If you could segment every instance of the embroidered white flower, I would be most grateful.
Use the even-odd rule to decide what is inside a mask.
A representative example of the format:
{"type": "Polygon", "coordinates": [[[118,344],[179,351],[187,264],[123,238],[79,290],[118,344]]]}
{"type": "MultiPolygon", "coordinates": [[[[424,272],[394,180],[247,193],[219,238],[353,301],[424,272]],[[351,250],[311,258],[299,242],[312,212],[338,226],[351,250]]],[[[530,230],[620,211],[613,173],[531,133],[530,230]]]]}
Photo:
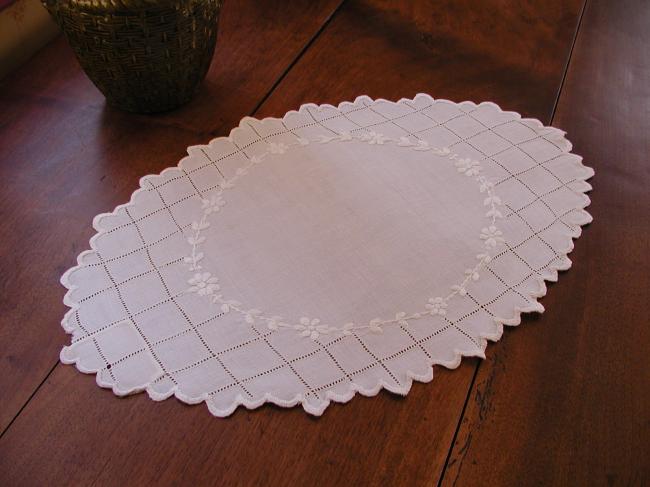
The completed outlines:
{"type": "MultiPolygon", "coordinates": [[[[204,218],[203,217],[200,221],[196,221],[191,223],[191,229],[196,232],[199,232],[203,230],[208,228],[211,224],[204,218]]],[[[190,244],[194,245],[194,244],[190,242],[190,244]]]]}
{"type": "Polygon", "coordinates": [[[371,145],[383,145],[388,139],[384,135],[370,130],[367,134],[363,134],[360,138],[364,141],[371,145]]]}
{"type": "Polygon", "coordinates": [[[494,225],[490,225],[489,227],[483,228],[480,237],[484,242],[486,247],[493,248],[498,244],[504,241],[502,236],[503,234],[501,230],[497,229],[494,225]]]}
{"type": "Polygon", "coordinates": [[[464,296],[468,293],[467,292],[466,288],[462,285],[453,285],[451,288],[453,292],[457,293],[462,296],[464,296]]]}
{"type": "Polygon", "coordinates": [[[417,145],[418,146],[414,147],[414,150],[419,151],[427,151],[431,149],[431,147],[427,141],[422,140],[418,140],[417,145]]]}
{"type": "Polygon", "coordinates": [[[349,132],[342,132],[341,134],[340,132],[338,139],[341,141],[349,141],[353,140],[353,137],[351,133],[349,132]]]}
{"type": "Polygon", "coordinates": [[[407,318],[407,313],[405,312],[397,312],[395,318],[398,325],[406,327],[408,324],[407,318]]]}
{"type": "MultiPolygon", "coordinates": [[[[198,237],[194,235],[187,237],[187,241],[190,245],[194,246],[198,245],[202,243],[206,240],[206,237],[204,236],[199,235],[198,237]]],[[[188,262],[194,263],[198,261],[198,259],[193,259],[191,255],[188,262]]]]}
{"type": "Polygon", "coordinates": [[[281,327],[286,327],[287,325],[288,324],[282,322],[282,317],[278,316],[272,316],[267,322],[267,327],[272,330],[277,330],[281,327]]]}
{"type": "Polygon", "coordinates": [[[286,144],[281,142],[279,143],[271,142],[269,145],[268,151],[273,154],[284,154],[287,150],[290,147],[286,144]]]}
{"type": "Polygon", "coordinates": [[[220,308],[223,313],[228,313],[234,309],[237,309],[241,304],[240,302],[233,300],[229,300],[222,303],[220,308]]]}
{"type": "Polygon", "coordinates": [[[348,336],[352,334],[352,330],[355,328],[355,324],[351,322],[350,322],[343,325],[341,332],[344,336],[348,336]]]}
{"type": "Polygon", "coordinates": [[[470,279],[473,281],[478,281],[480,277],[479,273],[476,269],[466,269],[465,271],[465,275],[470,279]]]}
{"type": "Polygon", "coordinates": [[[305,146],[309,145],[310,142],[309,139],[304,138],[300,137],[297,140],[298,144],[301,146],[305,146]]]}
{"type": "Polygon", "coordinates": [[[440,296],[435,298],[429,298],[428,302],[425,306],[429,311],[431,315],[438,315],[442,316],[446,315],[446,309],[448,305],[440,296]]]}
{"type": "Polygon", "coordinates": [[[249,309],[248,311],[244,312],[244,318],[246,323],[252,324],[254,323],[256,318],[262,313],[260,310],[256,309],[249,309]]]}
{"type": "Polygon", "coordinates": [[[480,185],[478,190],[482,193],[488,192],[492,190],[494,188],[494,184],[493,183],[486,180],[483,180],[480,185]]]}
{"type": "Polygon", "coordinates": [[[493,195],[491,195],[484,199],[484,206],[497,206],[502,204],[502,200],[497,196],[493,195]]]}
{"type": "Polygon", "coordinates": [[[329,333],[330,329],[327,325],[320,325],[320,319],[311,319],[306,317],[302,317],[299,324],[294,325],[294,329],[301,331],[301,336],[305,337],[309,337],[314,340],[318,338],[321,334],[325,334],[329,333]]]}
{"type": "Polygon", "coordinates": [[[198,262],[203,259],[204,255],[202,252],[197,252],[189,256],[184,257],[184,262],[191,265],[190,270],[196,270],[202,268],[200,267],[202,266],[198,265],[198,262]]]}
{"type": "Polygon", "coordinates": [[[503,214],[498,210],[494,207],[492,207],[485,215],[486,217],[496,219],[503,218],[503,214]]]}
{"type": "Polygon", "coordinates": [[[214,212],[218,212],[225,204],[225,200],[221,196],[215,195],[208,199],[202,199],[202,209],[204,210],[204,214],[209,215],[214,212]]]}
{"type": "Polygon", "coordinates": [[[188,292],[194,292],[202,296],[211,295],[215,291],[219,289],[218,278],[212,276],[208,271],[204,273],[196,273],[193,277],[188,280],[188,282],[191,286],[188,290],[188,292]]]}
{"type": "Polygon", "coordinates": [[[375,318],[369,322],[368,329],[373,333],[378,334],[382,334],[383,332],[382,326],[383,322],[380,318],[375,318]]]}
{"type": "Polygon", "coordinates": [[[480,172],[481,168],[479,162],[468,158],[458,159],[455,165],[460,173],[464,173],[467,176],[478,176],[480,172]]]}

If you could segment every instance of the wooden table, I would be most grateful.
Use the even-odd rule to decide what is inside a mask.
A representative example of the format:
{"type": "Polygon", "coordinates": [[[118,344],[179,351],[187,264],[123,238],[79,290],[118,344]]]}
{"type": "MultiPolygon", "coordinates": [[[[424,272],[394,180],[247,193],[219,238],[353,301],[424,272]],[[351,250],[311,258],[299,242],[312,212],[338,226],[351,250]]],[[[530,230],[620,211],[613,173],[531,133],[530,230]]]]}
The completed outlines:
{"type": "Polygon", "coordinates": [[[226,1],[215,60],[201,92],[192,103],[172,113],[154,116],[132,115],[113,110],[83,74],[65,41],[60,37],[0,85],[0,410],[0,485],[504,485],[649,485],[650,441],[650,190],[650,5],[644,0],[449,0],[409,2],[394,0],[258,2],[226,1]],[[173,399],[156,404],[141,394],[121,400],[95,385],[94,379],[58,362],[58,351],[68,340],[58,323],[65,311],[59,277],[87,245],[93,216],[128,200],[140,177],[177,163],[187,147],[227,133],[244,115],[279,116],[305,102],[340,102],[364,93],[393,100],[421,92],[454,100],[491,101],[566,130],[575,148],[596,171],[590,211],[594,216],[571,256],[575,263],[542,301],[548,312],[529,317],[488,348],[486,360],[465,359],[457,371],[437,368],[433,383],[416,385],[405,399],[384,391],[374,398],[358,397],[346,405],[334,405],[318,420],[300,410],[265,406],[254,411],[238,410],[228,419],[213,418],[204,406],[189,407],[173,399]]]}

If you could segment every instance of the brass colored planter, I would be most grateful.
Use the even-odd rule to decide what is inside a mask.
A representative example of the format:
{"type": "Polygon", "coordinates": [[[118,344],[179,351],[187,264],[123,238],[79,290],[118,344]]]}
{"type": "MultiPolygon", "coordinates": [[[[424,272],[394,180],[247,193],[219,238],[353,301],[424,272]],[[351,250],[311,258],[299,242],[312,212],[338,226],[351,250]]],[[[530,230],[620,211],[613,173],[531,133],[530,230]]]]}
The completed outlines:
{"type": "Polygon", "coordinates": [[[43,0],[44,5],[59,23],[85,72],[113,106],[128,111],[146,113],[166,111],[182,105],[191,99],[208,70],[215,47],[221,0],[43,0]]]}

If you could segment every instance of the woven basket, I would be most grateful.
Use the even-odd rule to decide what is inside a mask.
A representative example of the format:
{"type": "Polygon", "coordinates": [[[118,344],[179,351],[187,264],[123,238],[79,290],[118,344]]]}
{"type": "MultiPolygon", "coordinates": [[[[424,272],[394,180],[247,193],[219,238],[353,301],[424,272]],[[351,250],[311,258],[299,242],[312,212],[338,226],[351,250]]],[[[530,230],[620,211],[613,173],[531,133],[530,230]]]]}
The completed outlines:
{"type": "Polygon", "coordinates": [[[127,111],[146,113],[166,111],[182,105],[191,99],[208,70],[215,47],[221,0],[43,0],[43,3],[61,27],[85,72],[104,95],[111,105],[127,111]]]}

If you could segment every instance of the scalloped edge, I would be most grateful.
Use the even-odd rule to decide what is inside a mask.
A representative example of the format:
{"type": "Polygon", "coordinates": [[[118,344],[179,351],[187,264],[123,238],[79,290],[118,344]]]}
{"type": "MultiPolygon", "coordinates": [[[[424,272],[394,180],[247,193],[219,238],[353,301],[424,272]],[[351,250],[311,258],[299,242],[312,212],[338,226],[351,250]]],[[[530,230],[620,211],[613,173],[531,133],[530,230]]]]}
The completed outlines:
{"type": "MultiPolygon", "coordinates": [[[[175,386],[164,395],[152,389],[151,382],[141,387],[122,389],[116,384],[102,380],[99,372],[104,369],[86,369],[77,357],[65,357],[66,346],[60,351],[60,361],[65,364],[72,364],[83,374],[95,374],[97,386],[110,389],[116,396],[121,397],[144,392],[154,401],[162,401],[172,396],[189,405],[205,402],[210,413],[217,417],[228,417],[240,406],[255,409],[267,403],[287,408],[301,404],[305,412],[320,417],[332,402],[347,403],[358,393],[367,397],[375,396],[383,389],[406,397],[414,381],[427,383],[433,380],[433,367],[439,365],[456,370],[464,357],[486,358],[485,353],[489,341],[496,342],[502,337],[505,326],[518,326],[521,322],[523,313],[544,313],[544,307],[538,300],[546,295],[548,290],[546,282],[558,282],[559,271],[569,270],[573,263],[567,256],[574,250],[574,240],[581,236],[583,226],[592,222],[594,218],[584,209],[592,202],[585,193],[593,189],[587,180],[594,176],[594,169],[584,165],[582,156],[573,153],[577,165],[585,169],[585,175],[575,180],[585,182],[582,192],[584,198],[581,206],[574,208],[581,211],[582,220],[574,224],[576,232],[565,231],[562,236],[567,237],[568,247],[557,253],[565,259],[548,267],[548,274],[534,279],[539,289],[528,291],[531,306],[514,308],[512,318],[494,318],[495,329],[493,333],[482,333],[478,335],[481,340],[480,348],[471,350],[454,349],[452,361],[428,360],[426,373],[420,374],[409,370],[405,373],[407,381],[402,388],[379,379],[374,387],[369,389],[350,381],[347,394],[339,394],[330,390],[325,391],[322,403],[316,407],[308,402],[304,394],[296,394],[293,398],[285,400],[266,393],[259,400],[250,401],[239,394],[227,409],[219,409],[209,400],[207,393],[195,398],[185,395],[175,386]]],[[[412,99],[400,98],[397,102],[381,98],[373,99],[366,95],[357,96],[353,102],[343,101],[337,105],[307,103],[301,105],[298,110],[289,110],[282,118],[266,117],[260,120],[249,116],[243,117],[237,127],[232,128],[228,135],[214,138],[204,145],[194,145],[187,148],[188,155],[182,158],[176,166],[166,168],[158,174],[148,174],[139,179],[139,189],[132,193],[129,202],[116,206],[112,212],[99,214],[94,217],[92,224],[97,233],[88,240],[90,248],[77,256],[77,265],[70,268],[62,275],[60,282],[67,290],[62,302],[69,308],[60,323],[68,335],[75,331],[68,325],[69,317],[79,309],[80,304],[72,299],[72,293],[78,288],[69,280],[72,274],[83,266],[84,257],[96,252],[96,240],[107,231],[100,225],[104,218],[117,215],[120,210],[135,205],[139,194],[146,190],[145,185],[150,179],[162,177],[171,172],[182,171],[184,162],[193,156],[192,152],[210,146],[220,140],[229,140],[240,130],[245,130],[244,124],[251,120],[262,124],[269,121],[283,121],[288,115],[297,114],[311,107],[319,111],[326,108],[337,110],[367,101],[371,103],[380,102],[399,104],[405,102],[413,102],[422,96],[432,102],[440,102],[458,105],[470,103],[475,106],[490,106],[535,128],[547,128],[562,138],[557,141],[567,153],[571,153],[573,145],[565,137],[566,132],[551,126],[546,126],[539,119],[521,117],[520,113],[504,110],[494,102],[486,101],[479,103],[469,101],[455,102],[445,99],[435,99],[426,93],[418,93],[412,99]]]]}

